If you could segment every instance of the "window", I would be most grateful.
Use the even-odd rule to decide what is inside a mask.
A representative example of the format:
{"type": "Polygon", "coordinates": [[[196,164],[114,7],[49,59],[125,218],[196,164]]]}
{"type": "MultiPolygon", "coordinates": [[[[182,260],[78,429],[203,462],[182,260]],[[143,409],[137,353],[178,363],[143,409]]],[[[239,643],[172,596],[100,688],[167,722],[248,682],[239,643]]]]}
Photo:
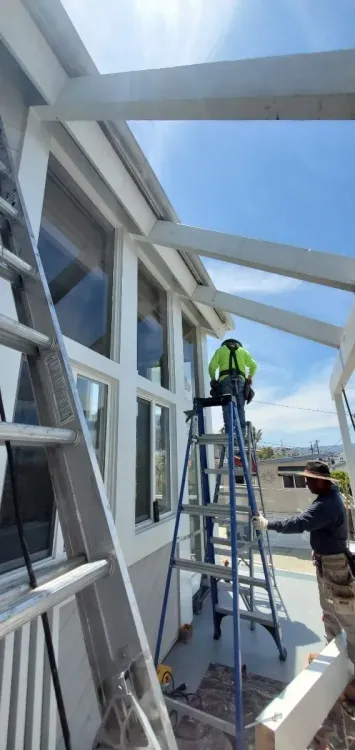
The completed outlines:
{"type": "Polygon", "coordinates": [[[151,404],[143,399],[137,398],[136,458],[136,524],[151,518],[151,420],[150,416],[151,404]]]}
{"type": "Polygon", "coordinates": [[[182,314],[183,345],[184,359],[184,371],[185,393],[186,398],[193,399],[196,394],[197,355],[196,332],[196,327],[182,314]]]}
{"type": "Polygon", "coordinates": [[[39,250],[62,332],[66,336],[91,349],[108,357],[110,356],[110,345],[112,302],[113,256],[113,235],[107,231],[94,219],[92,214],[85,210],[53,174],[49,171],[45,191],[41,228],[38,243],[39,250]]]}
{"type": "Polygon", "coordinates": [[[140,262],[138,268],[138,306],[137,329],[137,367],[139,375],[164,387],[169,389],[168,342],[167,305],[167,295],[165,291],[148,272],[140,262]]]}
{"type": "MultiPolygon", "coordinates": [[[[17,485],[21,514],[25,530],[26,539],[32,560],[38,560],[49,556],[51,552],[53,523],[54,519],[54,496],[44,448],[27,446],[25,447],[13,447],[13,452],[17,485]]],[[[13,502],[13,496],[9,470],[7,465],[2,495],[0,513],[0,568],[2,572],[20,567],[24,564],[15,521],[13,502]]],[[[39,424],[27,362],[24,359],[21,365],[17,397],[14,412],[14,422],[29,424],[39,424]]]]}
{"type": "Polygon", "coordinates": [[[171,507],[170,454],[170,415],[169,408],[142,398],[138,396],[137,403],[136,459],[136,523],[151,519],[153,515],[153,500],[157,501],[159,513],[163,514],[170,511],[171,507]]]}
{"type": "Polygon", "coordinates": [[[168,512],[171,508],[170,485],[170,451],[169,428],[169,408],[155,404],[155,500],[157,500],[160,513],[168,512]]]}
{"type": "Polygon", "coordinates": [[[106,434],[107,412],[107,404],[108,386],[104,384],[78,374],[76,378],[76,383],[82,407],[102,475],[104,477],[105,461],[106,434]]]}
{"type": "Polygon", "coordinates": [[[283,484],[284,488],[292,488],[305,489],[306,487],[306,482],[304,477],[303,476],[295,475],[283,475],[283,484]]]}

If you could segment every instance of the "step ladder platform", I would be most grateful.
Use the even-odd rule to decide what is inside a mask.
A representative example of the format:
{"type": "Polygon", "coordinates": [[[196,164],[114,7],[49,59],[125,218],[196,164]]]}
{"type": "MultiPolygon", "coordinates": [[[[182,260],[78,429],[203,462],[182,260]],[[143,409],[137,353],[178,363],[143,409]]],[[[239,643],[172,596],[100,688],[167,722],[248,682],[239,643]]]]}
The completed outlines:
{"type": "MultiPolygon", "coordinates": [[[[273,621],[272,616],[256,611],[250,611],[239,608],[240,619],[243,620],[263,625],[265,627],[273,627],[273,621]]],[[[216,612],[221,615],[226,616],[233,616],[233,610],[232,606],[224,606],[217,604],[216,607],[216,612]]]]}

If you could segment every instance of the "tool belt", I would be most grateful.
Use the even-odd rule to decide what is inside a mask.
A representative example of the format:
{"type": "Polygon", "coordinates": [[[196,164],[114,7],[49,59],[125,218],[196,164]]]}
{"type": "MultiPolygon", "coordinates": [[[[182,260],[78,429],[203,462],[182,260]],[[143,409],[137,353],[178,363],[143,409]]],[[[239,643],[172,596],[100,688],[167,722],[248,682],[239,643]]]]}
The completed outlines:
{"type": "Polygon", "coordinates": [[[333,555],[321,555],[314,554],[314,561],[318,572],[320,585],[321,585],[326,599],[331,605],[335,613],[342,614],[350,614],[355,615],[355,558],[347,549],[346,552],[333,555]]]}

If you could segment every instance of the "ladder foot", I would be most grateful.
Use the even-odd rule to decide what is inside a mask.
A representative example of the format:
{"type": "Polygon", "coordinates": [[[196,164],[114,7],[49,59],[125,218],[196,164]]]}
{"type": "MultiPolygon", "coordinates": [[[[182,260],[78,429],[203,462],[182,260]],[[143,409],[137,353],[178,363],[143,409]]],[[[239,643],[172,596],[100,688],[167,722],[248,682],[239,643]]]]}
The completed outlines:
{"type": "Polygon", "coordinates": [[[273,638],[276,644],[279,651],[279,659],[283,662],[287,660],[287,651],[281,642],[280,633],[279,629],[277,627],[261,623],[263,626],[270,634],[273,638]]]}
{"type": "Polygon", "coordinates": [[[219,640],[222,634],[221,627],[222,620],[225,615],[221,613],[217,612],[215,613],[214,628],[214,640],[219,640]]]}
{"type": "Polygon", "coordinates": [[[281,662],[282,660],[284,663],[287,659],[287,651],[285,647],[282,647],[279,657],[281,662]]]}

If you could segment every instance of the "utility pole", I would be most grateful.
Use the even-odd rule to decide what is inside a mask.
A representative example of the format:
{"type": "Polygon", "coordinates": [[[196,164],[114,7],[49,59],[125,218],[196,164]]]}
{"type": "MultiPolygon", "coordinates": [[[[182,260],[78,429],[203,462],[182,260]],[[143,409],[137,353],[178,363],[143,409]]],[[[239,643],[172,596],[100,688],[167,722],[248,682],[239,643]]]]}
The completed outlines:
{"type": "Polygon", "coordinates": [[[315,446],[318,454],[318,456],[320,452],[319,449],[319,441],[317,440],[315,440],[314,443],[315,446]]]}
{"type": "Polygon", "coordinates": [[[314,450],[314,448],[312,442],[310,444],[310,449],[313,456],[314,450]]]}

